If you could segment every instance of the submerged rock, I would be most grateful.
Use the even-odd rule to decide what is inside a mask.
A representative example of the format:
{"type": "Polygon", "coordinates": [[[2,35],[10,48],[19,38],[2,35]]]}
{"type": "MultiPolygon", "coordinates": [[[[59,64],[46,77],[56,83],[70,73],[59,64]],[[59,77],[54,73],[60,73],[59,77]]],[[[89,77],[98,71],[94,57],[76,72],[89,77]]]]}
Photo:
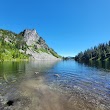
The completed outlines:
{"type": "Polygon", "coordinates": [[[39,72],[35,72],[35,74],[39,74],[39,72]]]}
{"type": "Polygon", "coordinates": [[[54,76],[59,77],[61,76],[58,74],[54,74],[54,76]]]}
{"type": "Polygon", "coordinates": [[[13,100],[9,100],[7,103],[8,106],[13,106],[14,102],[13,100]]]}

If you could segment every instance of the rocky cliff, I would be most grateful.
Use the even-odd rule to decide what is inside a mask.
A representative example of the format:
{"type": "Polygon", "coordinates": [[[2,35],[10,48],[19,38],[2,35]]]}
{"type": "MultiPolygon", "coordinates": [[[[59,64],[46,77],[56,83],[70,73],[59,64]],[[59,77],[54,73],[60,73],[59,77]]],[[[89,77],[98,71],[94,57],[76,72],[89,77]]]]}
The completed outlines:
{"type": "Polygon", "coordinates": [[[58,55],[53,49],[48,46],[43,38],[39,36],[35,29],[27,29],[23,31],[18,34],[14,33],[10,31],[2,30],[0,30],[0,47],[4,49],[2,50],[0,50],[0,56],[1,58],[2,54],[1,52],[4,51],[4,54],[10,53],[10,51],[14,50],[15,55],[12,55],[12,59],[13,58],[17,56],[19,57],[20,53],[21,54],[27,58],[28,55],[29,57],[30,58],[38,60],[54,60],[59,59],[62,57],[58,55]],[[16,51],[19,51],[17,55],[16,56],[16,51]]]}
{"type": "Polygon", "coordinates": [[[20,36],[21,34],[24,38],[24,40],[28,46],[32,46],[32,45],[37,49],[42,48],[48,50],[49,50],[49,48],[47,44],[46,44],[44,39],[43,41],[43,38],[39,36],[35,29],[31,30],[27,29],[20,33],[20,36]]]}

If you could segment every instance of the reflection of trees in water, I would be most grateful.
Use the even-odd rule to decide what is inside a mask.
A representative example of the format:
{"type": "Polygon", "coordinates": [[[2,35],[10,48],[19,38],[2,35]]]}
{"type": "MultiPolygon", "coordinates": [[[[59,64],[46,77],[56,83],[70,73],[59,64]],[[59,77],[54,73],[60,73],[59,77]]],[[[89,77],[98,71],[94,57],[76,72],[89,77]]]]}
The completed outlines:
{"type": "MultiPolygon", "coordinates": [[[[110,70],[110,62],[108,61],[91,61],[83,63],[84,64],[87,66],[94,67],[99,69],[103,69],[110,70]]],[[[81,62],[80,61],[80,63],[81,63],[81,62]]]]}
{"type": "Polygon", "coordinates": [[[30,75],[35,72],[37,71],[42,73],[53,67],[58,61],[31,61],[29,62],[24,61],[20,62],[1,62],[0,65],[0,77],[1,77],[7,82],[9,82],[7,81],[15,78],[18,79],[18,77],[23,76],[26,72],[26,74],[30,74],[30,75]]]}
{"type": "Polygon", "coordinates": [[[26,62],[1,62],[0,65],[0,77],[4,78],[4,79],[7,83],[9,79],[10,80],[21,75],[21,73],[25,73],[25,66],[26,62]]]}
{"type": "Polygon", "coordinates": [[[57,61],[33,61],[29,62],[26,66],[26,73],[29,72],[41,72],[41,73],[45,72],[50,69],[56,64],[59,62],[57,61]]]}

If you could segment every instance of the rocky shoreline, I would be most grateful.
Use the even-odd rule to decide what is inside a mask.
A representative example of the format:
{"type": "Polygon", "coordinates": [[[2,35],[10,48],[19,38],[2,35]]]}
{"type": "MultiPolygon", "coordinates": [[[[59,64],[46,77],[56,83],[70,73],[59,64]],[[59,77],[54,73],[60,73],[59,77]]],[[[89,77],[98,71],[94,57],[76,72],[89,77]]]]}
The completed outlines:
{"type": "MultiPolygon", "coordinates": [[[[26,78],[21,81],[12,82],[8,83],[3,81],[1,85],[0,83],[0,110],[105,110],[105,109],[105,107],[101,105],[99,107],[96,103],[95,104],[93,99],[93,102],[88,102],[84,97],[79,94],[74,92],[73,96],[72,96],[68,94],[63,93],[58,90],[53,89],[53,87],[49,86],[45,81],[44,77],[39,75],[40,73],[38,74],[33,74],[35,75],[31,78],[26,78]]],[[[106,110],[110,110],[108,109],[106,109],[106,110]]]]}
{"type": "Polygon", "coordinates": [[[10,85],[9,83],[9,85],[5,82],[2,83],[0,98],[0,110],[45,110],[43,109],[48,110],[64,110],[62,105],[62,101],[61,101],[62,99],[59,94],[51,89],[46,85],[43,82],[43,78],[39,77],[38,78],[27,80],[22,81],[22,83],[18,84],[18,82],[16,82],[10,85]]]}

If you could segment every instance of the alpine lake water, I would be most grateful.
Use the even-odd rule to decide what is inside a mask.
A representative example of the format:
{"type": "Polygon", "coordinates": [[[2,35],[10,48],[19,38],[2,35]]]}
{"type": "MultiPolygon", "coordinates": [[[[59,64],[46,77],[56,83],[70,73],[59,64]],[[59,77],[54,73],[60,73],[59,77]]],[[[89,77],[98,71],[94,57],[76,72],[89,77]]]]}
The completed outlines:
{"type": "Polygon", "coordinates": [[[76,62],[73,60],[69,60],[67,61],[32,61],[10,62],[0,62],[0,110],[110,110],[110,63],[108,62],[96,62],[98,63],[90,62],[89,64],[85,64],[76,62]]]}

